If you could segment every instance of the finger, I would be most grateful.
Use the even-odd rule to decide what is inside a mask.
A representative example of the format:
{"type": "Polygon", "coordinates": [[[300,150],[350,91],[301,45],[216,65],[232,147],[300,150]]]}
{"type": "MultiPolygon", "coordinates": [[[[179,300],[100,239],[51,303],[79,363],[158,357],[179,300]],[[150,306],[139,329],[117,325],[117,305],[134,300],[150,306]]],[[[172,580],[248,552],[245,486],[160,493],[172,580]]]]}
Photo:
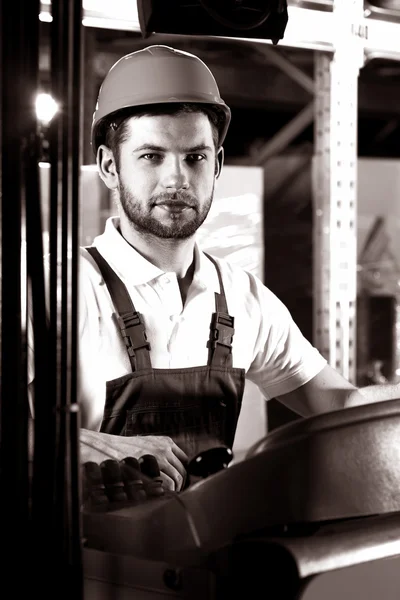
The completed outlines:
{"type": "Polygon", "coordinates": [[[166,457],[169,462],[178,472],[183,480],[185,478],[186,474],[186,468],[173,452],[172,451],[168,453],[166,457]]]}
{"type": "Polygon", "coordinates": [[[183,465],[184,465],[188,464],[189,460],[189,459],[186,453],[174,442],[173,442],[171,446],[171,449],[174,454],[179,460],[183,465]]]}
{"type": "Polygon", "coordinates": [[[162,470],[160,470],[160,474],[163,481],[163,486],[165,490],[172,491],[176,491],[175,484],[176,486],[175,481],[162,470]]]}
{"type": "Polygon", "coordinates": [[[164,459],[163,461],[159,463],[160,471],[162,472],[171,479],[173,483],[173,487],[171,489],[176,491],[180,490],[183,482],[183,476],[171,463],[164,459]]]}

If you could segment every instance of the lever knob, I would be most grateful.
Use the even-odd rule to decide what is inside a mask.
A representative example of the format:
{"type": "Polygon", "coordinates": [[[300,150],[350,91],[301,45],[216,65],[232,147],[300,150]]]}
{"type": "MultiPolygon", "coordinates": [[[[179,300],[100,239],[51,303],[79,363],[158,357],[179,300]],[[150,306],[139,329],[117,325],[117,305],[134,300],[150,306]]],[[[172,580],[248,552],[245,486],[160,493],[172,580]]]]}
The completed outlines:
{"type": "Polygon", "coordinates": [[[156,458],[152,454],[147,454],[139,457],[139,463],[141,471],[145,477],[144,480],[144,486],[148,497],[156,497],[164,495],[163,481],[161,477],[159,466],[156,458]]]}
{"type": "Polygon", "coordinates": [[[107,496],[111,502],[127,502],[127,497],[124,488],[120,466],[118,460],[108,459],[100,464],[107,496]]]}
{"type": "Polygon", "coordinates": [[[87,461],[82,466],[84,497],[84,503],[89,505],[92,508],[100,509],[107,507],[109,501],[106,492],[101,469],[99,464],[91,461],[87,461]]]}
{"type": "Polygon", "coordinates": [[[127,456],[122,460],[120,462],[122,477],[124,483],[125,491],[130,502],[137,504],[145,501],[147,497],[144,487],[143,479],[138,460],[134,457],[127,456]]]}
{"type": "Polygon", "coordinates": [[[210,448],[198,454],[190,460],[187,468],[188,474],[197,477],[205,478],[222,470],[228,467],[233,458],[233,452],[229,447],[223,446],[217,446],[219,447],[210,448]]]}

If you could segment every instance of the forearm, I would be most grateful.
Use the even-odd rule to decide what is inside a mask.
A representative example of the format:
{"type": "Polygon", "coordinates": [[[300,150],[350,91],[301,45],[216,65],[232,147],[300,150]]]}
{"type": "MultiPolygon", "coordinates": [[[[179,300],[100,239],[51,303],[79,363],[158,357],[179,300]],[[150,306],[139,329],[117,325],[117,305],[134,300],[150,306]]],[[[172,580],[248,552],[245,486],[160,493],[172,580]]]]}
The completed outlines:
{"type": "Polygon", "coordinates": [[[375,384],[358,388],[358,390],[351,392],[345,400],[344,406],[345,408],[354,406],[358,406],[375,403],[387,401],[389,400],[400,399],[400,383],[394,384],[387,383],[389,384],[375,384]]]}
{"type": "Polygon", "coordinates": [[[400,399],[400,382],[396,384],[379,384],[357,388],[336,371],[327,365],[320,373],[307,383],[293,391],[277,398],[284,404],[302,416],[307,416],[358,406],[394,399],[400,399]]]}
{"type": "Polygon", "coordinates": [[[400,382],[392,384],[391,383],[383,384],[378,384],[367,386],[362,387],[359,389],[360,393],[364,399],[364,403],[372,403],[384,401],[389,400],[400,399],[400,382]]]}
{"type": "Polygon", "coordinates": [[[333,410],[339,410],[343,408],[348,408],[381,402],[394,399],[400,399],[400,385],[382,384],[384,385],[375,385],[351,389],[337,390],[332,393],[331,400],[319,405],[319,409],[314,409],[314,414],[320,412],[325,412],[333,410]]]}

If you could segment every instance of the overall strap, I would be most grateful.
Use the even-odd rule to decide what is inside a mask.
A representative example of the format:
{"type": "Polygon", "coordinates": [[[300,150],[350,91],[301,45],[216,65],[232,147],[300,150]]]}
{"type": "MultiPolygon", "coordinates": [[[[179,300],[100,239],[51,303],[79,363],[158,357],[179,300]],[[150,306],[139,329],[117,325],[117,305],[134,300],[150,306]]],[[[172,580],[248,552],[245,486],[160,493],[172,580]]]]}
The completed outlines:
{"type": "Polygon", "coordinates": [[[219,281],[220,289],[220,293],[215,293],[216,312],[212,316],[210,327],[210,337],[207,345],[209,352],[208,364],[228,367],[232,367],[232,344],[234,332],[234,317],[229,315],[223,282],[219,266],[213,257],[205,253],[214,265],[216,269],[219,281]]]}
{"type": "Polygon", "coordinates": [[[86,247],[86,248],[98,266],[108,289],[115,308],[119,327],[128,352],[129,358],[133,371],[151,368],[150,352],[150,345],[147,339],[144,323],[140,313],[137,312],[132,302],[126,286],[94,246],[86,247]]]}

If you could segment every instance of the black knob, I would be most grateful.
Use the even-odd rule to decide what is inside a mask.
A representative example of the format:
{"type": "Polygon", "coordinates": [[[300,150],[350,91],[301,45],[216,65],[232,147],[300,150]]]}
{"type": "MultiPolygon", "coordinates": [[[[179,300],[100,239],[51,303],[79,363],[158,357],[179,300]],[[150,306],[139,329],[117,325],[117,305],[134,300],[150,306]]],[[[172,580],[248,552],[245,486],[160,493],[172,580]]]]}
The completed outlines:
{"type": "Polygon", "coordinates": [[[155,497],[164,495],[163,481],[161,477],[160,470],[157,459],[152,454],[147,454],[139,457],[139,463],[141,471],[144,476],[144,487],[148,497],[155,497]]]}
{"type": "Polygon", "coordinates": [[[150,478],[160,477],[160,471],[157,459],[153,455],[149,454],[144,454],[139,459],[139,463],[141,472],[146,476],[150,478]]]}
{"type": "Polygon", "coordinates": [[[142,472],[141,473],[139,462],[135,457],[129,457],[129,456],[120,461],[120,466],[126,494],[131,503],[138,504],[146,500],[147,496],[144,487],[142,472]]]}
{"type": "Polygon", "coordinates": [[[126,502],[127,498],[122,479],[122,475],[119,463],[117,460],[107,459],[100,464],[107,496],[111,502],[126,502]]]}
{"type": "Polygon", "coordinates": [[[142,481],[142,474],[140,468],[139,462],[137,458],[128,456],[120,461],[120,465],[123,476],[123,479],[142,481]]]}
{"type": "Polygon", "coordinates": [[[233,452],[229,447],[221,446],[208,449],[200,453],[190,460],[187,468],[188,474],[197,477],[205,478],[222,470],[228,467],[233,458],[233,452]]]}
{"type": "Polygon", "coordinates": [[[102,472],[100,467],[97,463],[90,461],[84,463],[82,467],[83,481],[83,495],[84,503],[92,508],[108,507],[109,502],[108,496],[107,498],[102,472]]]}

